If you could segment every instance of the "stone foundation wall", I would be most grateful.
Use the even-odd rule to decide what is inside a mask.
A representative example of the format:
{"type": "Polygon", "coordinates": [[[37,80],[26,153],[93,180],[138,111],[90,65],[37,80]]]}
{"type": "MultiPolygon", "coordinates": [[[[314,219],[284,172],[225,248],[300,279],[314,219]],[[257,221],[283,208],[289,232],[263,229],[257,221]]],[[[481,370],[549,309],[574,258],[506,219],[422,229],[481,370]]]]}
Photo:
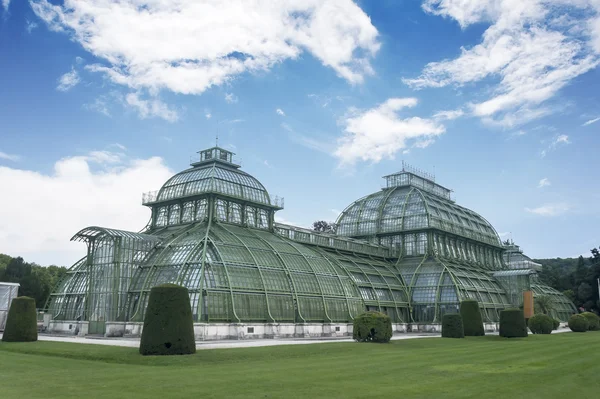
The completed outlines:
{"type": "MultiPolygon", "coordinates": [[[[202,341],[226,339],[231,340],[259,339],[298,338],[341,337],[352,337],[353,325],[346,323],[305,323],[301,324],[291,323],[194,323],[194,332],[196,340],[202,341]]],[[[105,337],[141,337],[143,322],[106,322],[105,329],[105,337]]],[[[85,336],[88,332],[88,322],[74,321],[49,321],[48,332],[85,336]]],[[[392,325],[394,333],[441,333],[441,324],[412,324],[400,323],[392,325]]],[[[500,324],[494,323],[484,323],[485,332],[497,332],[500,324]]]]}

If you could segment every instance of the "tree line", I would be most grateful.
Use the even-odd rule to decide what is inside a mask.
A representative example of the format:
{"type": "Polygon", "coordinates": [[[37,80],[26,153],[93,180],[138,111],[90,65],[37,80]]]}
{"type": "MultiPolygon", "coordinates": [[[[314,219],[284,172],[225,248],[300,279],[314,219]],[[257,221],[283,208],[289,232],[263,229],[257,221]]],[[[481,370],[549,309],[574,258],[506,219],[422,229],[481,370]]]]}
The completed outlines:
{"type": "Polygon", "coordinates": [[[43,308],[50,294],[56,285],[66,273],[68,268],[54,265],[46,267],[33,263],[25,262],[22,257],[16,257],[14,258],[4,254],[0,254],[0,282],[20,283],[19,296],[27,296],[35,299],[36,307],[43,308]]]}
{"type": "Polygon", "coordinates": [[[583,308],[588,311],[600,312],[600,303],[598,289],[598,280],[600,277],[600,250],[594,247],[589,258],[580,257],[576,258],[537,259],[534,261],[542,263],[543,267],[540,273],[540,277],[545,283],[562,292],[579,308],[583,308]]]}

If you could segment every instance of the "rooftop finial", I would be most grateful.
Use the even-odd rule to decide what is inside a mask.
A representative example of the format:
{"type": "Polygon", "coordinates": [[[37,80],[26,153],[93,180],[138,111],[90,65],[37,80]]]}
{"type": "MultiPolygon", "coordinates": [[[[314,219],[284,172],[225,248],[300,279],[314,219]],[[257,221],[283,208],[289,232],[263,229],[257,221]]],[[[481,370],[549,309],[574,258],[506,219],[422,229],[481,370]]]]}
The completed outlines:
{"type": "Polygon", "coordinates": [[[219,143],[218,144],[219,138],[218,131],[217,129],[216,138],[216,147],[218,147],[219,143]]]}

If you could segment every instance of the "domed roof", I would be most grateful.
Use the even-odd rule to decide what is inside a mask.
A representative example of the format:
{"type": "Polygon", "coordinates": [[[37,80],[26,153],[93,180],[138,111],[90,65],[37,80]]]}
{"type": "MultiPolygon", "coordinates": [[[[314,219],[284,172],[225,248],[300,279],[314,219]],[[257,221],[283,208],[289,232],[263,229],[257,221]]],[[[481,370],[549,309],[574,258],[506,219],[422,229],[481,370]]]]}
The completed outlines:
{"type": "Polygon", "coordinates": [[[155,201],[162,201],[205,193],[214,193],[221,194],[260,204],[271,205],[269,194],[263,185],[254,177],[238,169],[240,165],[235,165],[232,161],[232,152],[217,147],[201,152],[200,161],[192,163],[193,167],[176,174],[167,181],[159,191],[155,201]]]}
{"type": "MultiPolygon", "coordinates": [[[[450,199],[450,191],[434,183],[419,187],[412,181],[394,186],[388,183],[388,188],[359,199],[346,208],[337,219],[337,234],[342,236],[361,237],[430,228],[435,228],[500,247],[502,242],[493,226],[477,213],[456,204],[450,199]]],[[[417,176],[412,175],[416,181],[424,181],[417,176]]]]}

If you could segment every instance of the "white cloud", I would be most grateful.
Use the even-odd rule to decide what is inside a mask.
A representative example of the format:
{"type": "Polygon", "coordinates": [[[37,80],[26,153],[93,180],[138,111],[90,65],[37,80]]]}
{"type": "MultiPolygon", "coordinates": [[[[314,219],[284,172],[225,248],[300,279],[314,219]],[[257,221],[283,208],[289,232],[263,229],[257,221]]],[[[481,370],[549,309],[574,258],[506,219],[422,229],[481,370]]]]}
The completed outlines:
{"type": "Polygon", "coordinates": [[[594,53],[587,42],[590,32],[582,32],[578,25],[584,26],[593,13],[584,13],[589,5],[586,0],[570,1],[522,0],[426,0],[423,5],[424,10],[433,14],[455,19],[463,28],[476,23],[491,23],[483,34],[481,43],[470,48],[461,48],[461,54],[455,59],[429,63],[417,79],[404,79],[405,83],[416,89],[428,87],[441,87],[453,84],[460,86],[491,78],[498,79],[497,84],[487,100],[470,104],[471,112],[489,122],[509,127],[527,122],[545,115],[551,112],[543,104],[554,96],[574,78],[598,66],[598,54],[594,53]]]}
{"type": "Polygon", "coordinates": [[[587,126],[597,122],[600,121],[600,117],[599,117],[597,118],[596,118],[589,120],[582,124],[582,126],[587,126]]]}
{"type": "Polygon", "coordinates": [[[563,203],[552,203],[550,204],[545,204],[538,207],[532,209],[528,208],[525,208],[526,211],[540,216],[556,216],[565,213],[570,210],[570,205],[563,203]]]}
{"type": "Polygon", "coordinates": [[[225,96],[225,101],[230,104],[235,103],[237,103],[239,100],[237,96],[235,94],[231,93],[226,93],[225,96]]]}
{"type": "Polygon", "coordinates": [[[146,223],[150,216],[149,210],[141,205],[141,193],[158,188],[173,174],[160,158],[137,159],[127,158],[121,154],[104,151],[95,151],[83,156],[66,157],[57,161],[52,172],[48,174],[35,171],[4,167],[0,166],[0,181],[11,188],[11,196],[0,196],[0,247],[12,254],[43,264],[58,264],[67,266],[85,255],[86,250],[82,244],[68,241],[75,233],[85,227],[94,225],[134,231],[139,231],[146,223]]]}
{"type": "Polygon", "coordinates": [[[120,149],[121,151],[125,151],[128,149],[125,146],[117,142],[114,143],[109,146],[114,147],[120,149]]]}
{"type": "Polygon", "coordinates": [[[85,109],[95,111],[100,113],[108,117],[112,117],[108,106],[106,97],[105,96],[101,96],[97,98],[96,98],[93,103],[85,104],[83,106],[85,109]]]}
{"type": "Polygon", "coordinates": [[[361,83],[366,75],[374,74],[370,62],[379,49],[378,32],[362,9],[351,0],[230,1],[212,0],[145,1],[135,0],[67,0],[64,5],[52,5],[48,0],[30,0],[31,8],[52,30],[64,32],[91,54],[103,60],[103,64],[88,66],[89,70],[103,73],[115,83],[135,89],[147,89],[154,93],[162,89],[185,94],[200,94],[212,86],[219,86],[246,72],[268,71],[275,65],[286,60],[299,58],[304,51],[309,53],[350,83],[361,83]]]}
{"type": "Polygon", "coordinates": [[[550,186],[551,184],[550,180],[547,178],[543,178],[539,181],[538,186],[538,188],[541,188],[546,186],[550,186]]]}
{"type": "Polygon", "coordinates": [[[139,117],[143,119],[150,117],[159,117],[173,123],[178,120],[179,116],[178,112],[172,109],[166,104],[156,98],[152,98],[148,100],[145,100],[140,97],[139,93],[129,93],[125,98],[125,103],[137,110],[139,117]]]}
{"type": "Polygon", "coordinates": [[[264,160],[263,163],[266,167],[271,168],[273,167],[269,164],[268,160],[264,160]]]}
{"type": "Polygon", "coordinates": [[[34,29],[38,27],[38,24],[35,22],[28,20],[26,20],[26,29],[28,33],[31,33],[34,29]]]}
{"type": "Polygon", "coordinates": [[[20,160],[20,156],[12,154],[10,154],[0,151],[0,159],[3,159],[15,162],[20,160]]]}
{"type": "Polygon", "coordinates": [[[80,78],[78,73],[73,67],[70,72],[64,74],[59,78],[58,83],[57,90],[62,91],[67,91],[74,87],[80,82],[80,78]]]}
{"type": "Polygon", "coordinates": [[[210,119],[212,116],[211,112],[209,111],[211,110],[205,109],[205,117],[206,119],[210,119]]]}
{"type": "Polygon", "coordinates": [[[556,135],[547,147],[541,151],[541,157],[545,157],[548,153],[555,150],[560,146],[567,145],[571,143],[569,140],[569,136],[564,134],[560,135],[556,135]]]}
{"type": "Polygon", "coordinates": [[[378,162],[385,158],[392,158],[397,151],[407,148],[410,144],[423,148],[431,144],[436,136],[444,133],[445,128],[434,120],[416,117],[402,118],[398,116],[398,112],[404,108],[416,106],[417,102],[416,98],[391,98],[374,108],[365,111],[351,110],[350,115],[341,122],[345,125],[344,134],[339,140],[334,155],[339,158],[342,164],[353,164],[358,160],[378,162]]]}
{"type": "Polygon", "coordinates": [[[454,110],[450,110],[440,111],[436,112],[433,116],[434,119],[443,120],[453,120],[458,118],[464,115],[464,111],[461,109],[458,109],[454,110]]]}
{"type": "Polygon", "coordinates": [[[2,4],[6,12],[7,11],[8,11],[9,6],[10,2],[10,0],[2,0],[2,4]]]}
{"type": "Polygon", "coordinates": [[[285,116],[285,112],[282,109],[278,108],[277,107],[276,112],[277,114],[281,116],[285,116]]]}
{"type": "Polygon", "coordinates": [[[560,144],[570,144],[569,138],[568,135],[564,135],[564,134],[556,137],[552,143],[552,146],[555,147],[560,144]]]}

